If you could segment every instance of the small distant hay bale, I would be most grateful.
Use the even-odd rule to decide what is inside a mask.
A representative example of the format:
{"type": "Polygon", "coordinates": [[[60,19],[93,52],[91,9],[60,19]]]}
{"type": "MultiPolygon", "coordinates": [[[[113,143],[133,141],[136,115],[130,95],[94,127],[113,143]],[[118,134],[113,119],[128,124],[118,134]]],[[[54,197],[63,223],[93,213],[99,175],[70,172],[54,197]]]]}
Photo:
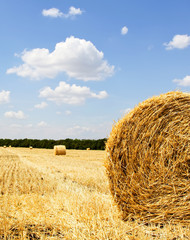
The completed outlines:
{"type": "Polygon", "coordinates": [[[6,145],[2,146],[5,148],[6,148],[6,145]]]}
{"type": "Polygon", "coordinates": [[[33,149],[33,147],[31,146],[28,148],[33,149]]]}
{"type": "Polygon", "coordinates": [[[58,145],[54,146],[54,155],[66,155],[66,149],[65,145],[58,145]]]}
{"type": "Polygon", "coordinates": [[[85,149],[88,151],[91,149],[89,148],[85,149]]]}
{"type": "Polygon", "coordinates": [[[8,146],[11,148],[11,145],[8,146]]]}
{"type": "Polygon", "coordinates": [[[105,163],[111,192],[116,203],[122,214],[124,220],[136,219],[148,222],[162,223],[167,221],[180,222],[186,223],[190,222],[190,94],[176,91],[164,94],[148,99],[137,106],[115,124],[106,144],[107,158],[105,163]]]}

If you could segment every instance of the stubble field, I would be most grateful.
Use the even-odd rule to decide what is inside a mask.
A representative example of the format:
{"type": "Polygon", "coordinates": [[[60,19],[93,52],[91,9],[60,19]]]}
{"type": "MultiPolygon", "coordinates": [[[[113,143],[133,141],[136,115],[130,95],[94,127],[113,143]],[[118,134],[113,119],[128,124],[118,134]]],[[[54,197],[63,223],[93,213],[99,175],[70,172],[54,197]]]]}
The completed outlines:
{"type": "Polygon", "coordinates": [[[52,150],[17,148],[0,148],[0,239],[75,239],[79,240],[102,239],[116,239],[137,240],[162,239],[167,240],[190,239],[190,228],[181,224],[173,225],[169,223],[165,225],[149,225],[145,223],[129,222],[122,221],[117,208],[114,204],[112,197],[109,191],[108,179],[105,173],[104,163],[105,157],[105,151],[97,151],[67,150],[66,156],[55,156],[52,150]]]}

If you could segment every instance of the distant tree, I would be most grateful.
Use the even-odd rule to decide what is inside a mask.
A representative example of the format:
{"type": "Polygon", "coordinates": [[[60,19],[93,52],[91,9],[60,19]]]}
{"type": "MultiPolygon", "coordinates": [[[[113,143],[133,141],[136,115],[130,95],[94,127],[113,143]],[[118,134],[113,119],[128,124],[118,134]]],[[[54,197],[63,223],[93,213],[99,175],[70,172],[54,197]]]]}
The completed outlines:
{"type": "Polygon", "coordinates": [[[24,138],[26,139],[13,139],[15,140],[9,139],[0,139],[0,146],[4,146],[4,145],[8,146],[10,145],[13,147],[27,147],[31,146],[34,148],[44,148],[51,149],[56,145],[65,145],[67,149],[84,149],[89,148],[95,150],[104,150],[105,148],[105,146],[106,138],[102,139],[95,140],[93,139],[68,139],[70,138],[57,140],[49,139],[41,139],[43,140],[35,139],[30,139],[24,138]]]}

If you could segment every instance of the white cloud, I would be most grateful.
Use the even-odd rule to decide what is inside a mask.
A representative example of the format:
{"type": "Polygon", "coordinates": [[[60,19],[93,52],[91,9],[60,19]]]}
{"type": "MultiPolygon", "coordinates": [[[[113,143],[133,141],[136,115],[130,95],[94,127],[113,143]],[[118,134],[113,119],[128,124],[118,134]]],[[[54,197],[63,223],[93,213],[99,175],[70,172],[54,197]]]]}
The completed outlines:
{"type": "Polygon", "coordinates": [[[28,124],[27,123],[26,128],[33,128],[33,124],[28,124]]]}
{"type": "Polygon", "coordinates": [[[7,103],[10,101],[10,91],[6,91],[4,90],[0,92],[0,104],[7,103]]]}
{"type": "Polygon", "coordinates": [[[72,6],[69,8],[69,10],[68,14],[63,15],[67,18],[69,17],[73,17],[77,15],[81,15],[82,13],[81,9],[80,8],[76,8],[72,6]]]}
{"type": "Polygon", "coordinates": [[[104,58],[103,52],[97,50],[95,46],[89,41],[71,36],[64,42],[57,43],[54,51],[50,53],[48,49],[42,48],[43,49],[38,48],[28,51],[24,50],[22,53],[21,58],[24,63],[17,67],[10,68],[7,70],[7,74],[12,74],[14,73],[22,77],[29,77],[38,80],[44,78],[55,78],[59,73],[64,72],[69,76],[77,79],[86,81],[95,80],[102,80],[113,75],[114,71],[114,66],[110,66],[104,58]]]}
{"type": "Polygon", "coordinates": [[[63,15],[63,14],[59,9],[55,8],[50,8],[52,9],[43,9],[42,14],[43,16],[54,17],[55,18],[64,16],[63,15]]]}
{"type": "Polygon", "coordinates": [[[19,124],[12,124],[8,127],[13,128],[15,129],[16,128],[21,128],[23,126],[19,124]]]}
{"type": "Polygon", "coordinates": [[[97,118],[97,120],[93,125],[89,122],[84,124],[77,121],[75,124],[72,124],[72,120],[68,125],[67,123],[58,125],[56,124],[50,125],[43,121],[38,125],[39,124],[9,124],[8,122],[5,124],[1,124],[2,128],[1,129],[1,134],[2,138],[10,138],[14,139],[17,138],[24,139],[22,138],[43,139],[60,139],[71,138],[76,139],[74,138],[83,139],[98,139],[108,137],[111,131],[113,125],[113,121],[103,121],[99,122],[97,118]]]}
{"type": "Polygon", "coordinates": [[[40,127],[45,127],[49,125],[44,121],[42,121],[38,123],[37,126],[40,127]]]}
{"type": "Polygon", "coordinates": [[[25,125],[21,124],[23,125],[19,124],[13,124],[9,125],[11,127],[9,128],[14,128],[15,130],[15,128],[23,130],[23,129],[27,130],[28,129],[32,129],[33,128],[33,124],[29,124],[25,125]]]}
{"type": "Polygon", "coordinates": [[[190,86],[190,76],[187,76],[182,79],[174,79],[173,82],[174,82],[181,86],[186,86],[184,87],[189,86],[190,86]]]}
{"type": "Polygon", "coordinates": [[[25,119],[26,118],[25,114],[21,111],[16,112],[12,111],[7,111],[9,112],[5,112],[4,116],[8,118],[25,119]]]}
{"type": "Polygon", "coordinates": [[[172,40],[173,41],[171,41],[168,43],[164,43],[164,46],[166,46],[166,50],[171,50],[175,48],[182,49],[183,49],[189,46],[190,44],[190,36],[186,35],[175,35],[172,40]]]}
{"type": "Polygon", "coordinates": [[[40,104],[37,104],[33,107],[40,109],[42,109],[48,106],[49,105],[45,102],[41,102],[40,104]]]}
{"type": "Polygon", "coordinates": [[[84,125],[77,124],[73,126],[71,126],[66,129],[64,129],[64,133],[65,133],[67,137],[72,138],[81,138],[79,139],[87,138],[91,139],[93,135],[93,139],[104,138],[108,137],[111,131],[113,124],[113,122],[111,121],[109,122],[101,122],[101,124],[97,122],[97,123],[93,125],[89,124],[84,126],[84,125]]]}
{"type": "Polygon", "coordinates": [[[132,109],[130,108],[126,108],[123,112],[124,114],[128,114],[132,109]]]}
{"type": "Polygon", "coordinates": [[[128,33],[128,29],[125,25],[121,30],[121,34],[124,35],[126,35],[128,33]]]}
{"type": "Polygon", "coordinates": [[[106,91],[101,91],[97,94],[93,92],[92,93],[89,87],[83,86],[83,87],[75,85],[76,84],[70,85],[64,82],[60,82],[58,86],[54,90],[49,87],[45,87],[44,89],[40,91],[40,97],[46,98],[47,100],[55,102],[58,104],[64,103],[69,104],[76,105],[83,104],[87,98],[93,98],[102,99],[107,97],[108,95],[106,91]]]}
{"type": "Polygon", "coordinates": [[[56,8],[47,9],[43,9],[42,14],[44,16],[48,17],[52,17],[56,18],[59,17],[68,18],[72,18],[77,15],[81,15],[83,12],[80,8],[76,8],[72,6],[69,9],[68,13],[65,14],[58,9],[56,8]]]}
{"type": "Polygon", "coordinates": [[[66,110],[65,113],[65,115],[68,115],[66,116],[71,115],[71,111],[70,110],[66,110]]]}
{"type": "Polygon", "coordinates": [[[120,111],[122,115],[122,117],[129,113],[132,109],[131,108],[128,108],[124,109],[120,110],[120,111]]]}
{"type": "Polygon", "coordinates": [[[93,130],[88,127],[81,126],[77,125],[76,125],[72,127],[71,127],[66,130],[67,134],[71,136],[74,135],[76,136],[81,134],[85,132],[92,132],[93,130]]]}

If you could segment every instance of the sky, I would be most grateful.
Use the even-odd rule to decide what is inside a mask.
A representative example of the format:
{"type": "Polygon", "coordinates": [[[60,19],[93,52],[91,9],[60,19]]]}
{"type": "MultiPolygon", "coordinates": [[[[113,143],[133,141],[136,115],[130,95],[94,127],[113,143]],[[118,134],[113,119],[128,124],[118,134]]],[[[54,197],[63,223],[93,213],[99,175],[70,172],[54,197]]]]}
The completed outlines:
{"type": "Polygon", "coordinates": [[[97,139],[109,137],[113,124],[141,102],[150,97],[171,91],[178,90],[189,92],[190,88],[190,0],[97,0],[93,1],[83,0],[0,0],[0,116],[1,138],[18,139],[22,138],[43,139],[63,139],[67,138],[90,139],[97,139]]]}

